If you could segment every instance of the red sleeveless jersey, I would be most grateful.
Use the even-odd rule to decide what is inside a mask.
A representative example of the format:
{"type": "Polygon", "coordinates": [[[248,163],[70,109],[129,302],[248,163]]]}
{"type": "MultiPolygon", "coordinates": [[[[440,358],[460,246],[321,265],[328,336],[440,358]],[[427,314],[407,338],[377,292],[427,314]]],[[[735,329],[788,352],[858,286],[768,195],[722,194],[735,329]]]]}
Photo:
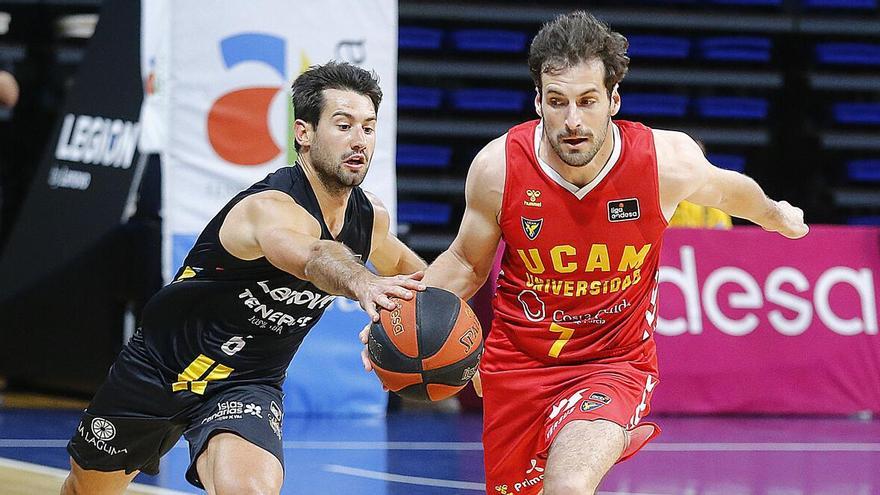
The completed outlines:
{"type": "Polygon", "coordinates": [[[539,120],[519,124],[508,132],[506,142],[506,176],[500,220],[505,247],[494,304],[495,316],[487,342],[483,366],[487,371],[630,359],[634,356],[654,355],[652,334],[656,325],[657,280],[662,234],[667,225],[660,208],[657,163],[652,132],[642,124],[615,120],[606,139],[613,139],[613,152],[594,180],[582,188],[571,184],[536,156],[542,132],[539,120]]]}

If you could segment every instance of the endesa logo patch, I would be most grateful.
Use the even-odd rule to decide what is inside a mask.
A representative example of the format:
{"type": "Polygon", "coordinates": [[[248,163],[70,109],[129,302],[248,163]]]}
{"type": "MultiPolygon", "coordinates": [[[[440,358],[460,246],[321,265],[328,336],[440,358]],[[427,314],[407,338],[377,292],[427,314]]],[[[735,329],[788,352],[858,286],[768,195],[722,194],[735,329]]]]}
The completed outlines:
{"type": "Polygon", "coordinates": [[[639,203],[637,198],[628,198],[630,199],[625,199],[610,201],[608,203],[608,219],[612,222],[617,222],[635,220],[640,217],[640,212],[639,203]]]}

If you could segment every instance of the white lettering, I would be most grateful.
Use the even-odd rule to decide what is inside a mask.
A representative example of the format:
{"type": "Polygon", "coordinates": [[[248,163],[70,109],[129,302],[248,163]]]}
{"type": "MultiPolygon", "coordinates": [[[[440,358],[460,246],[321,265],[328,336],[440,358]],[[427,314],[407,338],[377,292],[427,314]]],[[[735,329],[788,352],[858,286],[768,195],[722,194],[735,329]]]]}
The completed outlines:
{"type": "Polygon", "coordinates": [[[669,336],[677,336],[688,332],[699,335],[702,331],[702,319],[700,309],[700,299],[694,251],[693,246],[682,246],[680,252],[681,270],[666,266],[661,266],[659,270],[659,283],[669,282],[677,286],[681,291],[684,297],[686,313],[686,319],[679,317],[670,320],[666,320],[658,316],[657,333],[669,336]]]}
{"type": "Polygon", "coordinates": [[[65,166],[60,167],[54,166],[49,171],[47,183],[51,188],[65,188],[70,189],[85,190],[89,187],[91,180],[91,173],[70,169],[65,166]]]}
{"type": "Polygon", "coordinates": [[[71,149],[68,145],[72,132],[73,127],[75,120],[75,116],[71,114],[67,114],[64,119],[56,147],[55,158],[61,160],[71,160],[70,155],[71,149]]]}
{"type": "Polygon", "coordinates": [[[778,309],[771,310],[767,316],[774,329],[787,336],[796,336],[804,333],[812,321],[813,311],[809,300],[796,296],[781,289],[782,284],[789,283],[799,292],[806,292],[809,288],[809,282],[801,272],[791,267],[779,267],[769,274],[765,284],[765,296],[767,301],[796,312],[797,316],[789,321],[778,309]]]}
{"type": "Polygon", "coordinates": [[[863,333],[870,335],[878,335],[878,326],[876,300],[873,283],[873,275],[870,269],[864,268],[857,271],[847,267],[835,267],[822,274],[816,284],[814,292],[814,300],[816,307],[816,311],[821,321],[836,333],[846,336],[851,336],[863,333]],[[830,293],[832,288],[839,283],[846,283],[853,287],[859,295],[861,306],[861,318],[855,317],[848,319],[841,318],[830,308],[830,293]]]}
{"type": "Polygon", "coordinates": [[[117,119],[69,114],[65,116],[56,146],[55,157],[60,160],[69,161],[127,169],[131,166],[136,149],[140,127],[140,123],[134,123],[117,119]]]}
{"type": "Polygon", "coordinates": [[[743,336],[752,332],[758,326],[758,317],[751,312],[739,319],[732,319],[723,314],[718,305],[718,290],[724,283],[735,283],[741,286],[746,292],[731,293],[729,297],[729,306],[736,309],[746,308],[751,309],[760,308],[762,304],[761,291],[755,280],[746,272],[740,268],[730,267],[724,267],[712,272],[705,282],[702,293],[703,297],[703,304],[708,318],[721,332],[734,336],[743,336]]]}

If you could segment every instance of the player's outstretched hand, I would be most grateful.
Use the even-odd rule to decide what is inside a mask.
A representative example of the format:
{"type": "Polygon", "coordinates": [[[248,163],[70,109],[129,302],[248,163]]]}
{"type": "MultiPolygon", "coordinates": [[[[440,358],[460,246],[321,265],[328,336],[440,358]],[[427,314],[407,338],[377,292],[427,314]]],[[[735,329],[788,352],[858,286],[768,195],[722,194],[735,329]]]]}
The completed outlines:
{"type": "Polygon", "coordinates": [[[778,225],[770,228],[765,227],[766,230],[775,231],[788,238],[793,239],[797,239],[803,237],[809,232],[809,228],[804,221],[804,213],[802,209],[794,206],[786,201],[780,201],[776,203],[778,215],[778,225]]]}
{"type": "Polygon", "coordinates": [[[374,276],[364,282],[361,286],[356,288],[355,293],[360,305],[367,313],[373,322],[378,321],[379,317],[378,311],[383,308],[392,312],[398,305],[391,298],[410,299],[415,295],[413,291],[422,291],[426,289],[425,284],[421,282],[425,272],[420,271],[412,274],[387,277],[374,276]]]}

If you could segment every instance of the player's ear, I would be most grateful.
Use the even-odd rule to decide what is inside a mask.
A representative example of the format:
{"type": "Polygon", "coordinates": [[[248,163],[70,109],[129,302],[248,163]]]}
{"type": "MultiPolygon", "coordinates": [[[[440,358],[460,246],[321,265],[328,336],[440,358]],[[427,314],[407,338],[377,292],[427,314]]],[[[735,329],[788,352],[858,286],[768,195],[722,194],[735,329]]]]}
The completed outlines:
{"type": "Polygon", "coordinates": [[[611,96],[611,102],[610,115],[615,116],[619,111],[621,102],[621,98],[619,92],[619,84],[615,84],[614,88],[612,89],[611,96]]]}
{"type": "Polygon", "coordinates": [[[300,147],[306,146],[310,146],[314,138],[314,127],[309,123],[300,119],[296,119],[294,123],[294,136],[300,147]]]}
{"type": "Polygon", "coordinates": [[[534,102],[536,112],[539,117],[543,118],[541,106],[541,93],[540,88],[535,87],[535,90],[536,94],[534,102]]]}

